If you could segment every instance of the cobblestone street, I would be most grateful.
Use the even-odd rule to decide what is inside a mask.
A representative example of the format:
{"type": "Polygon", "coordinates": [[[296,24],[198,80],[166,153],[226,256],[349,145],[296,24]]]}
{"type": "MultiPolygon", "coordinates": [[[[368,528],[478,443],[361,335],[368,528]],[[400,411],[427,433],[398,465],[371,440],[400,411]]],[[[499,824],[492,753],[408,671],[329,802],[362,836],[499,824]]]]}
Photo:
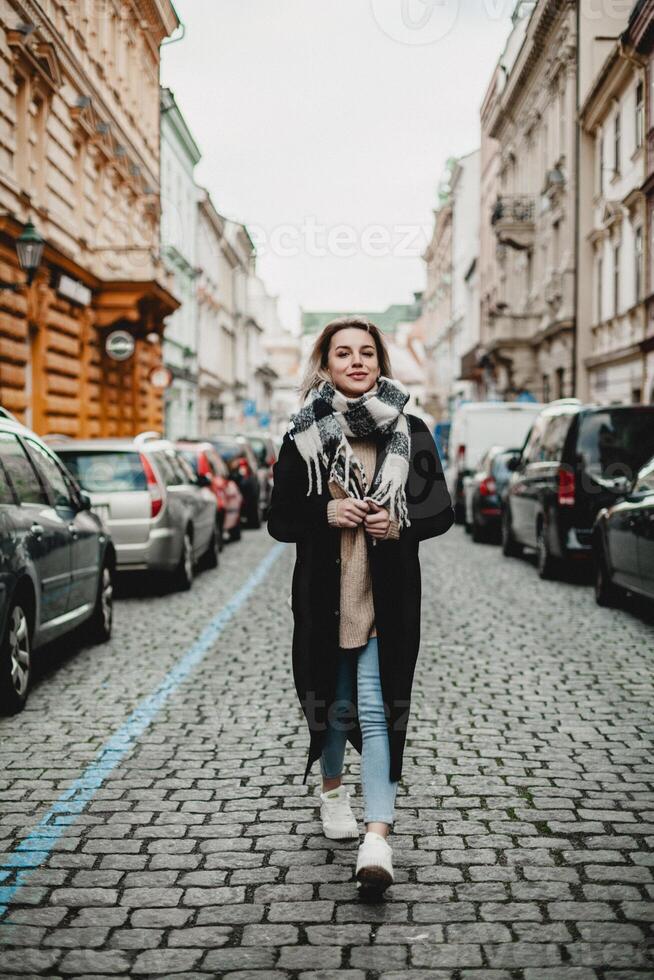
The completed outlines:
{"type": "MultiPolygon", "coordinates": [[[[392,843],[396,881],[376,904],[359,900],[354,876],[357,841],[329,841],[321,835],[318,811],[319,765],[301,786],[309,738],[293,686],[290,657],[292,614],[287,602],[295,547],[275,544],[265,530],[244,532],[242,543],[225,547],[218,569],[198,575],[190,593],[125,592],[116,601],[113,641],[97,648],[57,647],[41,668],[24,713],[0,720],[2,873],[0,905],[7,906],[0,930],[2,976],[91,977],[200,977],[382,980],[624,980],[654,976],[654,802],[653,623],[635,609],[600,609],[589,585],[540,580],[531,561],[504,559],[497,547],[472,543],[459,525],[421,545],[423,629],[392,843]],[[196,667],[171,682],[169,674],[272,550],[270,569],[227,619],[196,667]],[[138,708],[144,710],[132,741],[113,738],[138,708]],[[83,784],[76,784],[109,743],[111,749],[83,784]],[[163,685],[171,684],[160,700],[144,701],[163,685]],[[34,830],[48,813],[49,830],[34,830]]],[[[348,745],[345,781],[360,819],[359,757],[348,745]]]]}

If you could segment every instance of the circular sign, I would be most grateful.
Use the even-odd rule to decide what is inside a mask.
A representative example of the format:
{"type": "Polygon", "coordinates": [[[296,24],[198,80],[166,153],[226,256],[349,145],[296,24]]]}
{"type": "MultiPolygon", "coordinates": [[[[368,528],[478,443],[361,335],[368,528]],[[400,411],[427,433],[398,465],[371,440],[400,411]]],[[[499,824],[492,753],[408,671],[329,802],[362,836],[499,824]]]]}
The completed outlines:
{"type": "Polygon", "coordinates": [[[111,358],[120,361],[126,360],[134,353],[135,343],[133,336],[125,330],[115,330],[108,335],[105,342],[105,351],[111,358]]]}
{"type": "Polygon", "coordinates": [[[149,379],[152,386],[159,389],[166,389],[172,382],[173,379],[171,370],[163,365],[159,365],[151,369],[149,376],[149,379]]]}

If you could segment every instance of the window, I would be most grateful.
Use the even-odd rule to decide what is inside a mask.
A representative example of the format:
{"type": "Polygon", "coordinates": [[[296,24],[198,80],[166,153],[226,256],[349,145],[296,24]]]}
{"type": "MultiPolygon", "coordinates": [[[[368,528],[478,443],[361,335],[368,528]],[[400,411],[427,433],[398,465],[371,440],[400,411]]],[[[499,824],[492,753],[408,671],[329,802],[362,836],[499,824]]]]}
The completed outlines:
{"type": "Polygon", "coordinates": [[[641,225],[635,231],[635,298],[636,302],[640,301],[642,297],[643,271],[643,263],[644,259],[643,248],[643,230],[641,225]]]}
{"type": "Polygon", "coordinates": [[[621,248],[620,244],[615,244],[613,251],[613,312],[616,317],[619,311],[620,293],[620,262],[621,248]]]}
{"type": "Polygon", "coordinates": [[[165,485],[168,486],[175,485],[178,481],[175,471],[171,465],[168,455],[161,451],[151,453],[159,473],[165,485]]]}
{"type": "Polygon", "coordinates": [[[542,401],[547,403],[550,399],[550,393],[549,376],[546,374],[542,374],[542,401]]]}
{"type": "Polygon", "coordinates": [[[531,430],[522,455],[527,463],[531,463],[540,461],[541,445],[545,422],[542,418],[538,418],[534,423],[531,430]]]}
{"type": "Polygon", "coordinates": [[[650,408],[630,408],[604,409],[590,412],[583,418],[580,428],[577,450],[584,468],[590,472],[608,477],[620,474],[635,475],[654,455],[654,411],[650,408]]]}
{"type": "Polygon", "coordinates": [[[639,472],[634,490],[635,493],[654,493],[654,458],[639,472]]]}
{"type": "Polygon", "coordinates": [[[601,324],[603,316],[603,295],[603,257],[599,256],[597,264],[597,288],[596,303],[597,313],[596,322],[601,324]]]}
{"type": "Polygon", "coordinates": [[[557,461],[561,459],[563,447],[570,423],[570,417],[568,413],[556,416],[552,416],[549,420],[542,438],[541,459],[549,461],[557,461]]]}
{"type": "Polygon", "coordinates": [[[636,91],[635,122],[635,143],[637,149],[644,143],[644,86],[642,80],[637,84],[636,91]]]}
{"type": "Polygon", "coordinates": [[[564,368],[560,367],[556,369],[557,393],[557,398],[564,398],[564,368]]]}
{"type": "Polygon", "coordinates": [[[5,469],[21,504],[35,504],[43,506],[49,503],[43,486],[40,481],[32,464],[18,440],[13,434],[5,433],[0,433],[0,455],[5,469]]]}
{"type": "Polygon", "coordinates": [[[0,460],[0,505],[12,505],[16,503],[12,487],[11,487],[7,473],[4,468],[2,463],[0,460]]]}
{"type": "Polygon", "coordinates": [[[115,452],[66,450],[62,448],[58,453],[65,465],[83,489],[89,492],[114,493],[128,491],[147,491],[147,482],[139,454],[135,452],[115,452]]]}
{"type": "Polygon", "coordinates": [[[614,173],[619,175],[621,164],[621,122],[620,111],[618,108],[614,121],[614,173]]]}
{"type": "Polygon", "coordinates": [[[31,458],[35,461],[37,470],[50,490],[54,507],[66,507],[75,510],[75,505],[71,495],[71,490],[58,464],[46,450],[32,439],[28,437],[25,439],[31,458]]]}

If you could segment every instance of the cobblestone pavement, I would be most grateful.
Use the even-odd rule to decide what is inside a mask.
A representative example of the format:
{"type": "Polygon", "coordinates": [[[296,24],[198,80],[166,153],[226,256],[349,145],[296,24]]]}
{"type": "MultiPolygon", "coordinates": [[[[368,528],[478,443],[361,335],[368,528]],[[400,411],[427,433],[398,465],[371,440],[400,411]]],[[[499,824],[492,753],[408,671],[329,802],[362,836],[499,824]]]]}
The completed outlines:
{"type": "MultiPolygon", "coordinates": [[[[0,929],[0,971],[3,976],[90,977],[199,977],[382,980],[624,980],[654,976],[654,889],[653,632],[651,620],[634,609],[600,610],[587,585],[540,581],[530,561],[504,559],[496,547],[472,544],[459,526],[422,545],[423,631],[393,843],[396,882],[377,903],[359,900],[353,875],[357,841],[328,841],[321,835],[317,809],[318,764],[302,786],[307,747],[305,722],[295,698],[290,665],[291,611],[286,603],[295,548],[277,546],[263,528],[224,550],[219,569],[198,576],[191,593],[129,595],[117,601],[114,638],[102,647],[56,649],[43,668],[22,715],[1,720],[0,847],[5,868],[13,851],[146,696],[152,693],[272,547],[281,551],[271,571],[229,622],[202,662],[180,683],[66,828],[15,894],[0,929]]],[[[355,795],[355,813],[361,819],[359,756],[348,746],[346,782],[355,795]]]]}

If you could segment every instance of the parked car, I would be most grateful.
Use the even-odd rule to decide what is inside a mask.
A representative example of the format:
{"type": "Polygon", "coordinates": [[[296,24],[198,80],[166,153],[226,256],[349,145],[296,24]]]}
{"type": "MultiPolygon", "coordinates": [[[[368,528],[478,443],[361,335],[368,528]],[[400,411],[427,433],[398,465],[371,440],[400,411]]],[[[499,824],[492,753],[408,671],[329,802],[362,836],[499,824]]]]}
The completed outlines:
{"type": "Polygon", "coordinates": [[[625,590],[654,600],[654,456],[641,468],[631,486],[626,489],[624,497],[613,504],[600,510],[595,520],[592,537],[595,597],[598,604],[608,606],[618,604],[625,590]]]}
{"type": "Polygon", "coordinates": [[[248,528],[259,528],[261,524],[261,511],[262,495],[259,481],[257,460],[253,450],[248,441],[240,435],[229,435],[211,436],[210,441],[219,454],[227,464],[230,475],[236,482],[243,497],[242,516],[248,528]]]}
{"type": "Polygon", "coordinates": [[[535,422],[520,454],[507,462],[512,473],[505,497],[502,518],[502,547],[505,555],[519,555],[524,547],[536,549],[538,573],[543,578],[553,577],[576,559],[589,560],[592,555],[593,523],[599,511],[616,503],[641,467],[654,453],[654,406],[639,405],[611,406],[584,405],[577,399],[562,399],[546,407],[535,422]]]}
{"type": "Polygon", "coordinates": [[[32,674],[33,653],[45,644],[82,625],[90,642],[104,642],[111,637],[113,613],[113,588],[116,559],[114,545],[101,520],[92,510],[90,499],[46,444],[27,427],[6,418],[0,418],[0,710],[11,714],[20,711],[26,703],[32,674]]]}
{"type": "Polygon", "coordinates": [[[240,433],[249,443],[255,455],[257,462],[257,470],[259,478],[262,516],[266,518],[272,493],[273,477],[273,466],[277,458],[277,450],[271,437],[268,433],[250,432],[240,433]]]}
{"type": "Polygon", "coordinates": [[[511,475],[507,465],[508,460],[520,452],[520,449],[494,446],[484,454],[478,470],[470,476],[464,477],[465,526],[475,542],[493,539],[499,540],[501,531],[501,516],[502,498],[511,475]]]}
{"type": "Polygon", "coordinates": [[[99,512],[114,541],[118,571],[157,571],[171,576],[176,587],[182,590],[191,588],[196,565],[201,562],[208,567],[216,567],[219,559],[219,531],[216,519],[216,500],[205,477],[198,478],[171,442],[158,437],[158,433],[143,433],[133,438],[68,439],[53,437],[49,441],[82,488],[89,493],[95,510],[99,512]]]}
{"type": "Polygon", "coordinates": [[[206,476],[208,481],[207,486],[213,493],[216,499],[216,520],[219,531],[219,551],[223,546],[223,535],[226,516],[227,500],[226,490],[230,480],[226,465],[209,441],[187,439],[175,441],[175,447],[190,466],[196,478],[206,476]]]}
{"type": "Polygon", "coordinates": [[[450,428],[448,457],[445,467],[445,476],[455,510],[456,523],[465,523],[465,505],[463,491],[463,479],[477,470],[485,452],[493,445],[522,445],[525,437],[535,419],[544,407],[541,403],[488,401],[484,402],[465,402],[455,410],[450,428]]]}

